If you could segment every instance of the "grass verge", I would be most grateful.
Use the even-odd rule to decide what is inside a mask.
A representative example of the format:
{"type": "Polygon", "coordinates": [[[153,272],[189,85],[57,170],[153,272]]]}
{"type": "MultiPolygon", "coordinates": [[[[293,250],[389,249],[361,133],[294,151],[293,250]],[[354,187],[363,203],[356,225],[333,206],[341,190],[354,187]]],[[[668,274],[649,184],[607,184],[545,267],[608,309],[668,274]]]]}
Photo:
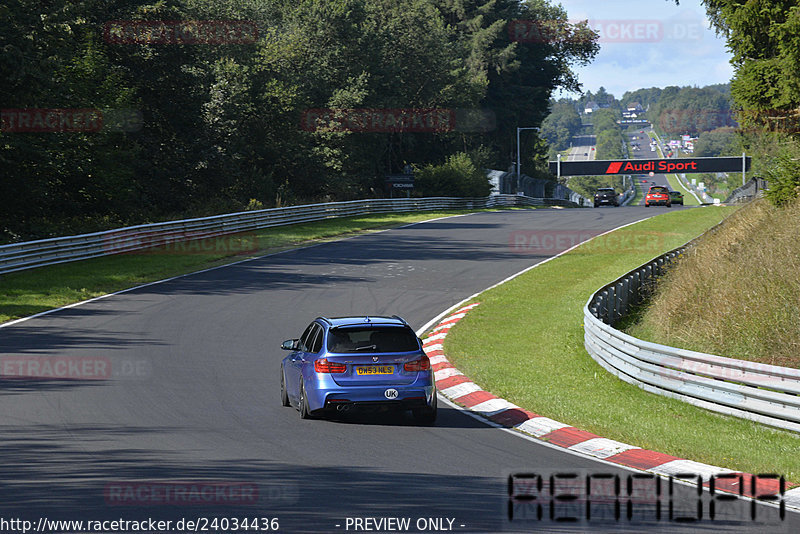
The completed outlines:
{"type": "Polygon", "coordinates": [[[598,365],[584,350],[583,308],[591,294],[603,285],[661,253],[684,243],[718,222],[737,208],[711,207],[666,213],[596,239],[517,278],[480,295],[476,300],[482,303],[452,329],[445,342],[446,353],[453,364],[483,388],[526,409],[611,439],[697,461],[752,473],[782,473],[791,481],[800,481],[800,436],[703,410],[676,400],[648,393],[613,376],[598,365]],[[626,243],[648,245],[624,247],[626,243]]]}
{"type": "Polygon", "coordinates": [[[628,328],[629,333],[639,338],[673,346],[717,354],[774,365],[800,368],[800,266],[800,256],[797,252],[797,236],[800,231],[800,203],[780,209],[762,200],[745,205],[712,236],[703,239],[662,281],[640,321],[628,328]]]}
{"type": "MultiPolygon", "coordinates": [[[[644,194],[640,186],[637,182],[634,186],[635,193],[633,198],[628,204],[628,206],[634,206],[643,205],[644,194]]],[[[640,180],[640,178],[635,178],[631,178],[636,181],[640,180]]]]}
{"type": "Polygon", "coordinates": [[[269,228],[247,235],[247,254],[237,254],[224,249],[226,244],[233,246],[237,236],[226,236],[218,250],[200,254],[200,247],[185,246],[186,252],[158,250],[142,251],[49,266],[0,276],[0,323],[162,279],[209,268],[320,241],[446,216],[470,213],[468,210],[394,214],[377,214],[324,220],[301,224],[269,228]]]}
{"type": "Polygon", "coordinates": [[[666,177],[670,186],[671,190],[682,192],[684,197],[684,205],[691,206],[696,206],[700,205],[696,197],[682,183],[678,176],[674,174],[667,174],[666,177]]]}

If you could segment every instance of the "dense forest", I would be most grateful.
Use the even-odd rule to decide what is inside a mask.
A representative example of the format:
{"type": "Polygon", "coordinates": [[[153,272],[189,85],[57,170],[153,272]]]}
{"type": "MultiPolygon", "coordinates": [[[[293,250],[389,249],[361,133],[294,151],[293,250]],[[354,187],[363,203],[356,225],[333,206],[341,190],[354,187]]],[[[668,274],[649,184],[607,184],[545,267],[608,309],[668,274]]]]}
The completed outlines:
{"type": "MultiPolygon", "coordinates": [[[[507,168],[515,158],[515,127],[542,125],[554,89],[580,90],[572,67],[589,62],[597,52],[596,35],[583,25],[571,26],[562,7],[538,0],[198,0],[47,2],[7,0],[0,3],[0,100],[3,110],[0,138],[0,165],[5,171],[1,184],[0,241],[14,241],[170,218],[322,200],[342,200],[386,195],[383,178],[409,166],[430,171],[440,164],[450,169],[507,168]],[[521,20],[561,21],[573,37],[533,43],[513,38],[509,23],[521,20]]],[[[540,168],[546,148],[542,142],[523,152],[523,168],[540,168]]]]}
{"type": "Polygon", "coordinates": [[[795,201],[800,195],[800,100],[800,33],[800,12],[795,3],[778,0],[762,0],[758,2],[742,2],[738,0],[703,0],[709,19],[720,36],[725,37],[735,72],[730,84],[733,114],[738,124],[736,135],[741,147],[754,157],[750,175],[769,179],[770,188],[766,195],[778,206],[795,201]]]}

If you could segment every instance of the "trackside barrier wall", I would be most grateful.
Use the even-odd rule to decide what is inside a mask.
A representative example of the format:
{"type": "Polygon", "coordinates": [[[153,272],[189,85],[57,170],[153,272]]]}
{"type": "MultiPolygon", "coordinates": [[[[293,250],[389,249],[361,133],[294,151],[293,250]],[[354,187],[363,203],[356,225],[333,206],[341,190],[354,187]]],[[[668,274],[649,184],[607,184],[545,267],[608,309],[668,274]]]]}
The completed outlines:
{"type": "Polygon", "coordinates": [[[592,206],[592,200],[584,197],[563,184],[556,184],[552,181],[533,177],[521,173],[518,183],[516,174],[512,172],[505,172],[496,170],[486,169],[487,175],[497,192],[504,194],[512,194],[518,187],[520,194],[534,198],[547,198],[568,200],[579,206],[592,206]]]}
{"type": "Polygon", "coordinates": [[[768,183],[762,179],[757,177],[749,180],[747,183],[732,191],[731,195],[725,200],[725,204],[738,203],[743,203],[751,201],[760,196],[763,196],[763,191],[768,188],[768,183]]]}
{"type": "Polygon", "coordinates": [[[690,243],[669,252],[628,273],[597,291],[589,300],[584,309],[585,348],[594,360],[617,377],[650,392],[679,399],[703,408],[755,421],[779,428],[800,432],[800,369],[788,368],[735,359],[670,347],[637,339],[613,328],[631,307],[642,302],[652,291],[658,277],[694,243],[690,243]]]}
{"type": "Polygon", "coordinates": [[[193,239],[203,239],[258,230],[266,228],[334,218],[381,213],[525,206],[553,206],[576,207],[575,203],[568,200],[545,198],[534,198],[516,195],[493,195],[485,198],[453,198],[449,197],[376,199],[318,204],[276,208],[128,227],[101,232],[18,243],[0,246],[0,274],[60,263],[145,249],[193,239]]]}

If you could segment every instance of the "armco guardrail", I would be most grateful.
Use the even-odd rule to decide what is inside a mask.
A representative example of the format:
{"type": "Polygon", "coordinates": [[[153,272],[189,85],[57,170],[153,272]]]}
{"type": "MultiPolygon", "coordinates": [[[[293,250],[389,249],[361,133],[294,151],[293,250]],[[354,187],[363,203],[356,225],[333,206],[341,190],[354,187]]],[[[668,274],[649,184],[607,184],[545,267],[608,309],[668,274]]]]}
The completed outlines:
{"type": "Polygon", "coordinates": [[[631,305],[639,303],[646,297],[667,265],[682,255],[691,243],[667,253],[628,273],[595,293],[584,307],[585,347],[594,360],[617,377],[650,392],[679,399],[700,407],[785,429],[800,432],[800,369],[787,368],[740,360],[670,347],[637,339],[618,330],[613,327],[627,312],[631,305]]]}
{"type": "Polygon", "coordinates": [[[193,239],[202,239],[257,230],[265,228],[333,218],[379,213],[498,207],[555,205],[573,207],[577,205],[569,201],[558,199],[534,198],[515,195],[495,195],[485,198],[452,198],[448,197],[391,199],[374,199],[276,208],[136,226],[95,233],[33,241],[0,246],[0,274],[8,273],[37,267],[150,248],[193,239]]]}
{"type": "Polygon", "coordinates": [[[725,201],[726,204],[735,203],[742,203],[751,201],[760,196],[763,195],[763,191],[768,188],[768,183],[763,179],[757,177],[749,180],[747,183],[732,191],[730,195],[725,201]]]}
{"type": "Polygon", "coordinates": [[[568,200],[579,206],[588,206],[592,205],[592,200],[584,197],[562,184],[556,184],[552,181],[538,178],[534,178],[525,174],[521,174],[518,181],[515,172],[509,172],[487,169],[487,175],[494,187],[496,192],[506,194],[512,194],[516,191],[533,198],[547,198],[568,200]]]}

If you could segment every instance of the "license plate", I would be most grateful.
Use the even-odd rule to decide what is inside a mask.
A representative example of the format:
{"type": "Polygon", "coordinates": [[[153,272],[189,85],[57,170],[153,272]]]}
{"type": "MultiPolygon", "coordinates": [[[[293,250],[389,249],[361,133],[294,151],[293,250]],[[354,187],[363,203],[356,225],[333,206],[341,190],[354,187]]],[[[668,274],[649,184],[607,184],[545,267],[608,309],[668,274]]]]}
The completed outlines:
{"type": "Polygon", "coordinates": [[[356,374],[360,376],[365,375],[389,375],[393,374],[394,366],[388,365],[390,366],[361,366],[356,368],[356,374]]]}

